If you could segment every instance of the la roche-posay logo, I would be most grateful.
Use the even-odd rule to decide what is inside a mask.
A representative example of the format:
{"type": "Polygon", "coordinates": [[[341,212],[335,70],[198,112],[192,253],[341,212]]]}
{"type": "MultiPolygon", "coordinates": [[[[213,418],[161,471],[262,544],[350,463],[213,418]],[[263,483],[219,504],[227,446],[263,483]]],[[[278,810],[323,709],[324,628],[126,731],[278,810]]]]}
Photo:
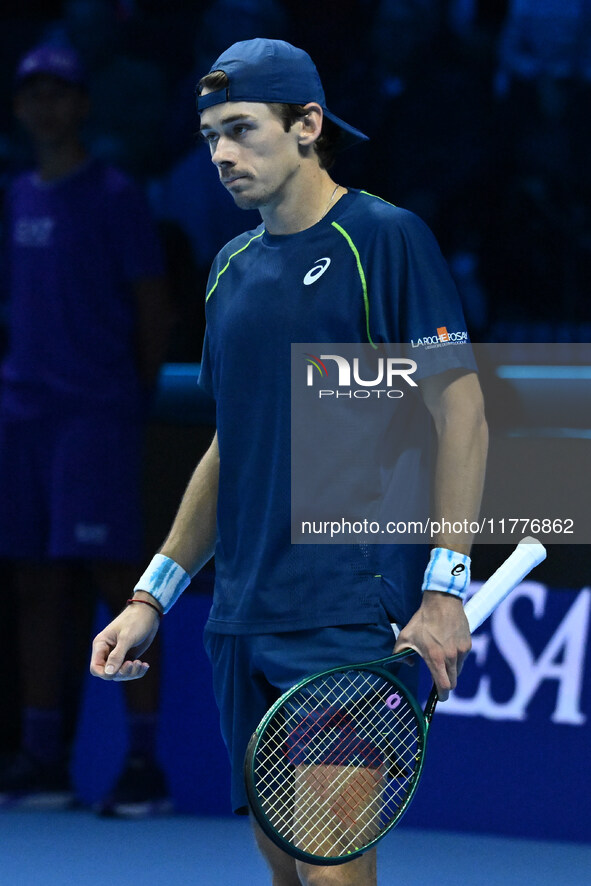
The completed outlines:
{"type": "Polygon", "coordinates": [[[338,354],[322,354],[318,355],[306,353],[306,386],[315,390],[319,398],[378,399],[401,399],[404,395],[405,389],[418,387],[412,376],[417,371],[417,364],[413,359],[394,357],[376,357],[370,367],[365,360],[362,369],[358,356],[350,359],[338,354]]]}
{"type": "Polygon", "coordinates": [[[420,338],[415,341],[411,339],[411,344],[412,348],[421,347],[428,349],[435,347],[440,347],[450,345],[459,345],[468,343],[468,333],[465,331],[458,331],[448,332],[447,326],[441,326],[436,329],[436,334],[420,338]]]}

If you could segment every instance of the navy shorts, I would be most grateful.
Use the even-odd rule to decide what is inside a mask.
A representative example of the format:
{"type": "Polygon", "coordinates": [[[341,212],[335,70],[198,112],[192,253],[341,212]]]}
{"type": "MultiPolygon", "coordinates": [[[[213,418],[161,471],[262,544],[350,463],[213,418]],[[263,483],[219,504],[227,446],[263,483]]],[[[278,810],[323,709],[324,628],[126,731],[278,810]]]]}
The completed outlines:
{"type": "Polygon", "coordinates": [[[0,426],[0,557],[40,561],[59,558],[67,558],[136,563],[144,556],[141,498],[142,428],[138,423],[114,421],[102,416],[54,416],[25,420],[3,420],[0,426]]]}
{"type": "MultiPolygon", "coordinates": [[[[243,766],[246,749],[251,736],[265,713],[281,694],[305,677],[331,667],[386,657],[392,653],[395,640],[392,628],[384,613],[384,622],[379,624],[346,625],[272,634],[242,635],[227,635],[204,630],[205,648],[212,664],[214,692],[219,709],[222,735],[230,756],[231,768],[231,798],[233,810],[239,814],[247,813],[247,799],[244,785],[243,766]]],[[[399,677],[404,678],[408,670],[411,681],[418,668],[403,668],[399,677]]]]}

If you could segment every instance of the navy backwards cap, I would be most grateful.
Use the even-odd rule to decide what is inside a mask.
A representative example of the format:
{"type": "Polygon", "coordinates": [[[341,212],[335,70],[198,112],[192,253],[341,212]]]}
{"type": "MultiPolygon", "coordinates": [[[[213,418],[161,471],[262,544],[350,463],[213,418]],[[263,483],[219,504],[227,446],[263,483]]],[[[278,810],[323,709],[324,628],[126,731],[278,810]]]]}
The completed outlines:
{"type": "Polygon", "coordinates": [[[27,53],[21,60],[17,68],[15,76],[15,87],[17,88],[27,79],[36,75],[50,75],[73,85],[86,86],[86,72],[77,53],[72,49],[63,47],[45,46],[40,46],[27,53]]]}
{"type": "Polygon", "coordinates": [[[225,102],[251,102],[305,105],[310,102],[316,102],[322,107],[324,115],[340,129],[340,138],[337,147],[343,149],[369,139],[362,132],[346,123],[327,109],[325,95],[317,69],[308,53],[284,41],[260,38],[235,43],[221,55],[212,66],[209,73],[222,70],[228,77],[230,85],[197,98],[197,110],[201,112],[210,107],[225,102]]]}

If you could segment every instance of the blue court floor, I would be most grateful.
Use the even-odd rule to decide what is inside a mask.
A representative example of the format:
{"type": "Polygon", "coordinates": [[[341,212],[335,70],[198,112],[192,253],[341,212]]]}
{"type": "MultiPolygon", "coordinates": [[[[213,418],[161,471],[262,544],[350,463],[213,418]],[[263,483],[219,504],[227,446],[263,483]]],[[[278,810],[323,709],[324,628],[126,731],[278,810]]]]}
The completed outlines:
{"type": "MultiPolygon", "coordinates": [[[[18,886],[214,886],[270,886],[270,879],[252,844],[249,822],[241,819],[176,816],[151,821],[129,822],[97,819],[90,812],[8,812],[0,814],[0,885],[18,886]]],[[[380,886],[457,886],[462,883],[474,886],[587,886],[591,883],[591,845],[544,842],[416,830],[402,827],[384,839],[380,848],[380,886]]]]}

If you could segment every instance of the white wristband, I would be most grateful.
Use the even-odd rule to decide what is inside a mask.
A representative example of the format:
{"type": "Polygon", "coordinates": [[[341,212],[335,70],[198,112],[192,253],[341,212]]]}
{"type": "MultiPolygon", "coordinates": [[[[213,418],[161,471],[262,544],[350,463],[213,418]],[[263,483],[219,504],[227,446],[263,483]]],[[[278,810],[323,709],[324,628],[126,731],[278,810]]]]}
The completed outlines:
{"type": "Polygon", "coordinates": [[[142,590],[151,594],[163,607],[163,612],[167,613],[190,583],[191,577],[183,568],[172,559],[160,554],[156,554],[135,587],[134,591],[142,590]]]}
{"type": "Polygon", "coordinates": [[[431,551],[430,560],[425,572],[422,590],[440,591],[464,599],[467,593],[470,581],[470,557],[444,548],[436,548],[431,551]]]}

